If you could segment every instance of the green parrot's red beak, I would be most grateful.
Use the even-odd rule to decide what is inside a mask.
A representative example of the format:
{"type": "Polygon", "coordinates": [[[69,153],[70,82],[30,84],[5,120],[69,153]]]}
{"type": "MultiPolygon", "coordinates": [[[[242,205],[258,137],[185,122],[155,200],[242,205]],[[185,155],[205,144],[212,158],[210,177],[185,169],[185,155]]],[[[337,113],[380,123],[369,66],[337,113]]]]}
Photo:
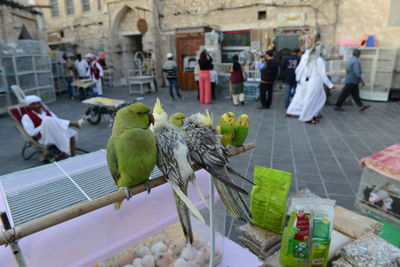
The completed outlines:
{"type": "Polygon", "coordinates": [[[154,115],[153,117],[152,113],[148,113],[148,115],[150,123],[152,123],[154,126],[154,115]]]}

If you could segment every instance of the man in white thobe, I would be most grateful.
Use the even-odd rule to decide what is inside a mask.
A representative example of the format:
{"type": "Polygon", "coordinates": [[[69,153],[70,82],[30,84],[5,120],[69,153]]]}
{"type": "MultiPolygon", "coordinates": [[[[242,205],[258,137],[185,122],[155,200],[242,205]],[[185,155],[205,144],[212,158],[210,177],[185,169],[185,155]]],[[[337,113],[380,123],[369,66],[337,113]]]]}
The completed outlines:
{"type": "Polygon", "coordinates": [[[94,89],[94,96],[101,96],[103,95],[102,84],[102,79],[100,79],[104,76],[104,72],[102,66],[97,61],[94,55],[90,54],[89,55],[88,54],[89,58],[88,64],[89,62],[89,67],[87,75],[88,76],[94,81],[96,82],[94,89]]]}
{"type": "Polygon", "coordinates": [[[287,112],[287,116],[290,117],[299,117],[303,108],[305,94],[305,90],[306,84],[304,72],[307,61],[308,63],[308,58],[310,53],[310,49],[307,49],[300,59],[300,62],[295,71],[297,84],[294,97],[293,98],[288,107],[287,112]]]}
{"type": "Polygon", "coordinates": [[[27,113],[23,115],[21,121],[22,125],[26,132],[41,144],[44,145],[54,145],[61,151],[71,156],[76,156],[76,143],[77,131],[70,127],[80,128],[83,123],[83,119],[81,119],[77,122],[73,122],[58,118],[55,114],[44,107],[41,102],[41,98],[35,95],[29,95],[25,97],[25,102],[28,107],[27,113]]]}
{"type": "Polygon", "coordinates": [[[302,121],[313,124],[317,124],[319,121],[318,117],[320,112],[324,106],[326,101],[326,94],[324,88],[324,83],[329,89],[333,89],[333,85],[327,76],[326,71],[326,66],[325,62],[321,56],[322,44],[318,43],[311,48],[310,53],[303,72],[300,77],[300,79],[303,83],[304,80],[305,89],[304,94],[304,101],[302,109],[299,118],[300,121],[302,121]]]}

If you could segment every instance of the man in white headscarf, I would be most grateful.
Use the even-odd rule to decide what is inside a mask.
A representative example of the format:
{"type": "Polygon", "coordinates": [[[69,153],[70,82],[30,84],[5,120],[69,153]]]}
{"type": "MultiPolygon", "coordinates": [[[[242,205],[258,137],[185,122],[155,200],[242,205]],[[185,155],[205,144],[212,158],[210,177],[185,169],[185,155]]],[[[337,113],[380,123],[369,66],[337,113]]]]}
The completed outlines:
{"type": "Polygon", "coordinates": [[[300,81],[304,82],[304,101],[302,109],[298,120],[308,123],[313,124],[317,124],[322,116],[319,113],[325,105],[326,99],[326,94],[324,88],[324,83],[329,89],[333,89],[334,86],[327,76],[326,71],[326,66],[325,62],[321,56],[322,52],[322,43],[316,43],[311,49],[303,70],[299,78],[300,81]]]}
{"type": "Polygon", "coordinates": [[[87,76],[89,76],[92,80],[96,82],[94,89],[94,96],[101,96],[103,95],[102,84],[102,78],[104,75],[104,71],[102,67],[98,62],[93,54],[89,54],[86,56],[89,56],[88,62],[89,66],[87,76]]]}
{"type": "Polygon", "coordinates": [[[309,56],[310,52],[310,49],[307,49],[300,59],[300,62],[295,71],[297,84],[294,97],[293,98],[288,107],[287,112],[287,116],[290,117],[299,117],[303,108],[305,93],[306,82],[305,79],[305,75],[303,75],[305,68],[306,64],[308,61],[309,56]]]}
{"type": "Polygon", "coordinates": [[[42,145],[54,145],[61,151],[71,156],[76,156],[76,143],[77,131],[71,128],[72,127],[79,129],[84,122],[83,118],[76,122],[73,122],[58,118],[55,114],[44,107],[41,102],[41,97],[34,95],[27,95],[24,101],[28,108],[27,113],[23,115],[21,121],[22,125],[26,132],[42,145]]]}

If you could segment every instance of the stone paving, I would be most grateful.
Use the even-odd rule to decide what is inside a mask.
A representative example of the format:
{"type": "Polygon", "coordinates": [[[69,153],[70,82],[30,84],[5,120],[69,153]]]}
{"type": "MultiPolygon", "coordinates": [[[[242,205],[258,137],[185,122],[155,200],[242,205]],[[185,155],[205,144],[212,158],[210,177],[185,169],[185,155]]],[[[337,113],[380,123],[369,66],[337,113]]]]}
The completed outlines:
{"type": "MultiPolygon", "coordinates": [[[[171,101],[166,88],[162,88],[157,94],[146,94],[142,102],[152,106],[158,94],[165,108],[168,113],[179,111],[188,114],[200,111],[207,107],[218,121],[219,116],[228,111],[232,111],[237,114],[246,113],[250,116],[251,126],[247,142],[256,142],[255,149],[231,159],[231,165],[251,179],[254,165],[259,165],[292,172],[293,176],[290,193],[306,187],[321,196],[336,199],[339,205],[352,209],[362,170],[357,163],[361,158],[372,154],[392,144],[400,142],[400,104],[393,102],[369,102],[372,108],[360,113],[356,107],[346,107],[346,112],[334,112],[332,106],[326,106],[323,111],[324,117],[319,125],[308,125],[295,119],[286,118],[283,109],[283,96],[281,92],[275,93],[272,109],[262,110],[257,109],[258,104],[253,100],[246,101],[246,106],[233,107],[229,98],[219,96],[212,105],[200,105],[196,100],[196,92],[190,91],[183,91],[184,100],[171,101]]],[[[37,159],[33,158],[25,162],[19,154],[24,142],[15,129],[13,121],[5,114],[0,117],[1,136],[0,141],[0,175],[5,174],[40,165],[37,159]]],[[[104,148],[111,131],[108,118],[106,117],[97,125],[88,125],[79,131],[78,147],[91,151],[95,151],[104,148]]],[[[80,119],[86,108],[77,100],[69,100],[63,95],[57,97],[57,102],[48,105],[60,117],[73,120],[80,119]]],[[[105,88],[105,97],[133,100],[137,95],[129,96],[127,87],[105,88]]],[[[231,220],[227,215],[226,235],[236,241],[238,236],[236,227],[243,223],[231,220]]],[[[250,191],[252,187],[243,183],[244,188],[250,191]]],[[[248,202],[250,197],[244,197],[248,202]]]]}

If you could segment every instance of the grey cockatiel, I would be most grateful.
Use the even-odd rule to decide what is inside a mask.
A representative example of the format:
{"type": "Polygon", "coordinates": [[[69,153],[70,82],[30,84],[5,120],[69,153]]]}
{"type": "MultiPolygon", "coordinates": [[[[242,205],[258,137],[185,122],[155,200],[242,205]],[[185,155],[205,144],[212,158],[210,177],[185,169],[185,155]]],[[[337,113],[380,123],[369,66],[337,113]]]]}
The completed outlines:
{"type": "Polygon", "coordinates": [[[168,121],[168,117],[162,107],[158,97],[153,110],[154,124],[152,130],[156,138],[157,144],[157,165],[168,181],[173,190],[177,210],[181,224],[186,240],[193,244],[193,236],[189,211],[189,208],[192,213],[204,223],[204,219],[196,208],[192,203],[187,196],[188,184],[191,180],[195,186],[195,177],[190,158],[189,153],[182,131],[177,128],[168,121]]]}
{"type": "Polygon", "coordinates": [[[211,174],[212,178],[220,197],[228,211],[234,218],[248,222],[251,220],[251,214],[247,205],[240,195],[239,192],[247,194],[243,189],[235,185],[230,178],[228,173],[231,173],[251,183],[252,183],[232,169],[227,165],[228,161],[228,152],[223,146],[220,141],[220,137],[212,127],[213,122],[211,117],[207,111],[207,116],[199,113],[193,115],[185,119],[184,122],[183,129],[185,133],[186,142],[188,146],[192,160],[211,174]]]}

